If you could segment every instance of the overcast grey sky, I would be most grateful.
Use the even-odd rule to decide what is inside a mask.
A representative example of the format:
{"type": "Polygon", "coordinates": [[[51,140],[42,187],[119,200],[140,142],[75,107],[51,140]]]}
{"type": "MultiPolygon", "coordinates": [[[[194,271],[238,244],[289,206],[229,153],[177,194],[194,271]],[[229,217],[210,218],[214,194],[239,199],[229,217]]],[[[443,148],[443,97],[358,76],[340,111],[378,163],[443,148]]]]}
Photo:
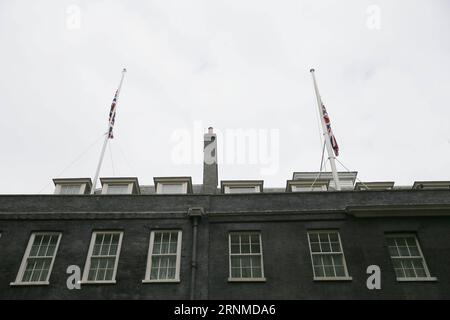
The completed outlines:
{"type": "MultiPolygon", "coordinates": [[[[193,183],[201,183],[202,167],[200,163],[174,163],[174,150],[179,142],[176,132],[191,132],[193,140],[200,139],[199,132],[211,125],[220,130],[219,141],[223,141],[225,130],[251,129],[280,141],[278,147],[270,149],[272,160],[277,159],[277,170],[264,174],[263,164],[219,164],[219,179],[265,179],[265,186],[283,187],[294,171],[318,171],[321,153],[316,104],[309,68],[314,67],[323,100],[328,110],[341,153],[339,159],[363,181],[393,180],[398,185],[412,184],[415,180],[450,180],[450,107],[450,4],[449,0],[417,1],[283,1],[254,0],[156,1],[46,1],[0,0],[0,111],[0,193],[53,193],[51,180],[81,154],[85,153],[62,177],[93,177],[101,147],[101,137],[106,129],[108,112],[123,66],[128,68],[116,116],[115,138],[106,154],[101,176],[137,176],[141,184],[152,184],[154,176],[193,176],[193,183]],[[373,24],[373,6],[379,9],[379,28],[373,24]]],[[[202,155],[201,141],[194,141],[199,147],[193,146],[194,158],[202,155]]]]}

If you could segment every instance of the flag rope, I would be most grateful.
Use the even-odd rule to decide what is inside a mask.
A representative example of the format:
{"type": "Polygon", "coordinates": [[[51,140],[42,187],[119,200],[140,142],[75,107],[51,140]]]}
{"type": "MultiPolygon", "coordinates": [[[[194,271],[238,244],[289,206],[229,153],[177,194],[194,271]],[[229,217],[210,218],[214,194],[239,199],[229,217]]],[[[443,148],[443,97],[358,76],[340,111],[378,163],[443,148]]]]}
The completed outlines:
{"type": "MultiPolygon", "coordinates": [[[[92,143],[80,154],[62,170],[61,171],[56,177],[57,178],[61,177],[61,175],[69,169],[76,163],[81,160],[82,157],[90,151],[100,140],[100,139],[104,137],[106,133],[100,136],[92,143]]],[[[49,182],[37,193],[40,194],[51,185],[51,182],[49,182]]]]}
{"type": "MultiPolygon", "coordinates": [[[[337,159],[335,160],[346,170],[348,171],[346,172],[351,172],[342,162],[337,159]]],[[[357,177],[355,177],[357,181],[361,183],[363,186],[367,188],[368,191],[369,189],[369,187],[357,177]]]]}

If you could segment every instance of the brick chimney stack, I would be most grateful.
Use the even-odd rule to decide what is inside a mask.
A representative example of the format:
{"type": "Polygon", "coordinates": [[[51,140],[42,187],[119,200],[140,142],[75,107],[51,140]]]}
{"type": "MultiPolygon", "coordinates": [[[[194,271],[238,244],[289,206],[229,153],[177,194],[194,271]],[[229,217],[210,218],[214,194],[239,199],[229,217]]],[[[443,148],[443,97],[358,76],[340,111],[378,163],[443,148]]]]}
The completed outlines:
{"type": "Polygon", "coordinates": [[[217,192],[218,184],[218,175],[217,152],[217,144],[216,135],[213,131],[213,127],[209,127],[208,132],[204,134],[204,151],[203,174],[203,193],[209,194],[213,194],[217,192]]]}

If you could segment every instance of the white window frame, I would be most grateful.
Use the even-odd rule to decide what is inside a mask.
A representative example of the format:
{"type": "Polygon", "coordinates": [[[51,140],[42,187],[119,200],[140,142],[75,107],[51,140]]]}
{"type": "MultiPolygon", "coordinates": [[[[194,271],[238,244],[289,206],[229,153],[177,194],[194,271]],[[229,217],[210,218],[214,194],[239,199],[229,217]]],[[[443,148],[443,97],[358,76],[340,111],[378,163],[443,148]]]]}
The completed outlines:
{"type": "Polygon", "coordinates": [[[156,193],[159,194],[187,194],[188,186],[187,182],[158,182],[156,188],[156,193]],[[164,186],[166,185],[177,185],[181,187],[181,192],[173,193],[169,193],[164,191],[164,186]]]}
{"type": "Polygon", "coordinates": [[[308,243],[310,252],[311,262],[313,274],[313,281],[350,281],[353,279],[349,275],[346,261],[344,251],[340,234],[339,230],[335,230],[329,229],[331,230],[308,230],[307,233],[308,243]],[[318,277],[315,275],[313,255],[336,255],[338,254],[342,254],[344,268],[345,276],[337,277],[318,277]],[[312,250],[310,238],[310,234],[316,234],[325,233],[336,233],[338,237],[341,252],[312,252],[312,250]]]}
{"type": "Polygon", "coordinates": [[[260,187],[258,184],[257,186],[251,185],[239,185],[233,186],[225,186],[224,189],[224,193],[227,194],[237,194],[254,193],[260,193],[260,187]],[[253,189],[253,191],[249,192],[235,192],[237,193],[229,192],[233,189],[253,189]]]}
{"type": "Polygon", "coordinates": [[[85,265],[82,279],[81,284],[116,284],[116,278],[121,249],[123,236],[123,231],[104,230],[92,231],[91,240],[85,265]],[[113,273],[112,280],[88,280],[89,273],[91,264],[92,255],[95,243],[95,239],[98,234],[113,234],[111,235],[119,234],[119,240],[117,250],[115,257],[115,263],[113,273]]]}
{"type": "Polygon", "coordinates": [[[64,184],[60,183],[62,184],[57,184],[55,190],[55,194],[66,195],[77,195],[75,194],[66,194],[62,193],[62,189],[67,186],[78,186],[79,188],[79,192],[76,194],[84,194],[86,189],[86,183],[70,183],[64,184]]]}
{"type": "Polygon", "coordinates": [[[119,195],[128,194],[132,194],[133,190],[133,183],[123,182],[124,183],[118,182],[111,183],[113,182],[109,183],[104,183],[102,190],[102,194],[113,195],[119,195]],[[127,186],[127,192],[125,193],[115,194],[117,193],[111,194],[108,191],[108,189],[110,185],[113,186],[127,186]]]}
{"type": "Polygon", "coordinates": [[[145,278],[141,283],[177,283],[181,281],[180,278],[181,255],[182,241],[182,230],[152,230],[150,236],[149,247],[147,259],[147,265],[146,269],[145,278]],[[175,279],[150,279],[153,254],[154,238],[156,233],[170,233],[177,232],[178,236],[177,245],[176,262],[175,279]]]}
{"type": "Polygon", "coordinates": [[[51,275],[54,263],[62,236],[62,232],[33,232],[29,239],[28,244],[23,257],[21,263],[18,273],[14,282],[10,283],[10,285],[15,286],[25,286],[44,285],[48,285],[50,284],[49,280],[51,275]],[[22,281],[26,269],[27,261],[29,258],[30,253],[36,236],[54,236],[57,235],[58,239],[56,244],[54,253],[50,264],[48,273],[47,277],[45,281],[28,281],[26,282],[22,281]]]}
{"type": "Polygon", "coordinates": [[[390,233],[386,235],[386,239],[391,238],[403,238],[414,237],[415,241],[420,256],[403,256],[393,257],[390,253],[388,247],[388,252],[395,275],[398,282],[414,282],[419,281],[417,282],[430,281],[437,281],[437,278],[432,276],[431,275],[420,245],[417,235],[413,233],[390,233]],[[392,263],[394,259],[418,259],[418,257],[422,259],[424,270],[427,276],[425,277],[415,277],[413,278],[409,277],[405,277],[399,278],[396,274],[394,269],[393,263],[392,263]]]}
{"type": "Polygon", "coordinates": [[[229,259],[229,273],[228,282],[265,282],[266,280],[264,272],[264,266],[262,238],[261,232],[257,231],[242,231],[244,232],[236,231],[232,231],[228,233],[228,239],[229,249],[228,253],[229,259]],[[250,256],[255,256],[259,255],[261,258],[261,277],[255,278],[238,278],[232,277],[232,270],[231,265],[232,265],[231,261],[232,255],[244,256],[246,255],[250,256]],[[258,235],[259,239],[260,253],[256,254],[251,253],[245,254],[240,253],[238,254],[231,254],[231,235],[258,235]]]}
{"type": "Polygon", "coordinates": [[[318,185],[304,186],[292,185],[291,188],[292,192],[307,192],[322,191],[326,191],[328,190],[327,185],[318,185]]]}

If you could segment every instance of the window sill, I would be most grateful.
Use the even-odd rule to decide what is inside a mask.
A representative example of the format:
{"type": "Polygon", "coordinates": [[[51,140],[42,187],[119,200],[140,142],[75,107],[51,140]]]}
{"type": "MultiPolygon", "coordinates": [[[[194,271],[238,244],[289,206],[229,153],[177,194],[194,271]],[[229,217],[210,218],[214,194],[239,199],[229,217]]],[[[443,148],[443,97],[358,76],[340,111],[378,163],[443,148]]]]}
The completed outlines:
{"type": "Polygon", "coordinates": [[[162,283],[179,283],[181,282],[180,279],[166,280],[152,280],[146,279],[141,281],[143,282],[141,283],[146,284],[153,283],[153,284],[157,283],[155,284],[162,283]]]}
{"type": "Polygon", "coordinates": [[[397,278],[396,280],[399,282],[436,282],[437,280],[437,278],[435,277],[428,277],[424,278],[397,278]]]}
{"type": "Polygon", "coordinates": [[[266,282],[266,278],[228,278],[228,282],[266,282]]]}
{"type": "Polygon", "coordinates": [[[106,281],[86,281],[84,280],[79,283],[82,285],[89,285],[106,284],[116,284],[116,280],[106,281]]]}
{"type": "Polygon", "coordinates": [[[12,282],[11,281],[10,286],[48,286],[50,283],[47,281],[42,281],[40,282],[12,282]]]}
{"type": "Polygon", "coordinates": [[[322,281],[352,281],[352,277],[337,277],[333,278],[329,277],[331,278],[314,278],[313,281],[321,282],[322,281]]]}

